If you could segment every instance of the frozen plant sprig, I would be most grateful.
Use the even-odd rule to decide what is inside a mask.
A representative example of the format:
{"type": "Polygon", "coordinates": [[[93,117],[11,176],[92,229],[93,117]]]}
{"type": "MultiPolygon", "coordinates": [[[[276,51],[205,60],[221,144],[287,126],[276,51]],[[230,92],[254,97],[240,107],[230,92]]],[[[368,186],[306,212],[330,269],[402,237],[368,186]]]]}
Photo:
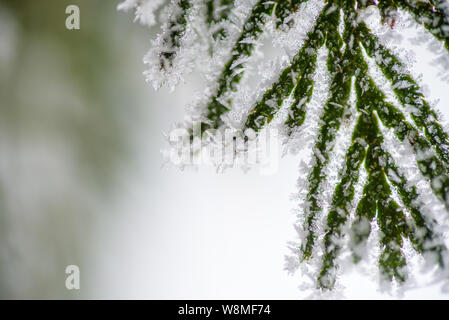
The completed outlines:
{"type": "MultiPolygon", "coordinates": [[[[418,175],[449,216],[449,136],[441,124],[438,113],[425,98],[417,81],[410,75],[401,59],[373,34],[361,17],[361,11],[371,6],[379,10],[382,23],[394,29],[399,9],[407,12],[449,51],[449,2],[445,0],[327,0],[251,0],[172,0],[162,11],[162,29],[148,55],[149,70],[146,75],[156,88],[166,84],[173,87],[185,72],[189,72],[200,51],[208,70],[211,82],[203,97],[191,111],[185,126],[191,137],[232,126],[225,118],[233,112],[240,113],[244,120],[238,130],[258,135],[287,105],[288,113],[282,125],[286,140],[293,139],[307,119],[313,93],[318,90],[315,85],[319,52],[324,47],[327,53],[326,65],[329,76],[327,100],[322,106],[309,164],[305,166],[307,181],[299,210],[301,224],[298,228],[301,242],[294,251],[298,263],[316,262],[315,279],[316,287],[322,290],[333,290],[340,270],[339,257],[345,245],[351,253],[354,264],[365,258],[369,236],[376,229],[379,249],[378,268],[383,279],[401,284],[409,278],[404,243],[409,240],[415,250],[433,264],[449,279],[449,253],[440,227],[430,213],[432,209],[422,200],[424,194],[419,185],[412,184],[404,163],[396,163],[383,134],[388,130],[404,146],[415,163],[414,181],[418,175]],[[307,2],[314,2],[319,13],[305,36],[299,49],[275,75],[273,81],[255,100],[248,111],[234,105],[235,95],[247,70],[248,61],[263,36],[271,27],[280,32],[289,32],[307,2]],[[355,121],[349,145],[338,173],[334,191],[327,168],[337,159],[333,153],[338,135],[346,121],[355,121]],[[373,60],[391,87],[398,105],[391,103],[370,74],[367,58],[373,60]],[[332,194],[328,203],[324,203],[321,194],[332,194]],[[196,132],[189,128],[195,122],[202,124],[196,132]]],[[[151,17],[162,1],[150,0],[127,0],[120,5],[121,9],[137,8],[136,17],[151,17]],[[144,3],[151,10],[145,16],[144,3]]],[[[290,257],[289,265],[298,266],[290,257]]]]}

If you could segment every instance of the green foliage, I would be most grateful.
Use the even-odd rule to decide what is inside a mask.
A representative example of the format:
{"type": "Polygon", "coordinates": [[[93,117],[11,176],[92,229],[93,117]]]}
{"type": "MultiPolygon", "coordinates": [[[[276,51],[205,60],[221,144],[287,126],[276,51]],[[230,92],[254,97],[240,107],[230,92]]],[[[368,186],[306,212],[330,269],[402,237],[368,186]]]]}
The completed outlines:
{"type": "MultiPolygon", "coordinates": [[[[324,212],[327,216],[320,267],[317,278],[317,287],[323,289],[333,289],[338,268],[337,259],[341,251],[346,230],[350,230],[350,245],[355,263],[359,261],[374,223],[380,231],[379,248],[380,246],[379,269],[385,279],[402,282],[407,279],[406,267],[407,263],[403,250],[405,239],[409,239],[417,252],[432,256],[442,270],[448,270],[448,251],[435,229],[435,221],[423,212],[424,204],[420,201],[418,188],[409,182],[395,162],[391,154],[383,148],[384,139],[382,129],[391,130],[400,142],[411,146],[421,175],[428,181],[435,196],[449,209],[449,139],[439,122],[437,114],[425,99],[418,84],[406,70],[405,65],[374,35],[360,18],[360,11],[369,6],[377,6],[383,22],[394,28],[397,9],[405,10],[449,50],[449,19],[444,1],[388,0],[381,1],[359,0],[328,0],[305,39],[301,48],[249,112],[243,128],[259,132],[275,117],[288,97],[291,101],[289,114],[285,124],[288,136],[307,120],[307,107],[315,90],[313,76],[316,72],[318,52],[324,45],[327,50],[327,69],[330,75],[328,98],[322,109],[317,136],[314,144],[305,205],[303,209],[304,223],[304,240],[299,249],[301,262],[315,258],[315,249],[321,235],[317,234],[317,220],[324,212]],[[331,201],[329,211],[325,213],[320,198],[327,176],[325,171],[329,164],[337,135],[350,105],[351,92],[355,92],[356,122],[349,147],[331,201]],[[370,75],[366,57],[373,59],[392,87],[400,106],[390,103],[370,75]],[[356,199],[356,189],[362,170],[367,173],[360,199],[356,199]],[[338,31],[341,19],[344,23],[344,32],[338,31]]],[[[256,2],[245,22],[230,56],[217,80],[217,88],[207,104],[201,131],[221,128],[224,124],[222,118],[233,106],[228,94],[236,90],[245,71],[245,63],[238,63],[251,55],[268,17],[275,18],[277,28],[290,28],[286,18],[298,10],[305,0],[275,1],[260,0],[256,2]]],[[[233,1],[207,1],[207,23],[217,25],[228,18],[233,1]],[[215,10],[217,4],[224,7],[218,16],[215,10]]],[[[219,28],[213,37],[227,37],[226,31],[219,28]]]]}

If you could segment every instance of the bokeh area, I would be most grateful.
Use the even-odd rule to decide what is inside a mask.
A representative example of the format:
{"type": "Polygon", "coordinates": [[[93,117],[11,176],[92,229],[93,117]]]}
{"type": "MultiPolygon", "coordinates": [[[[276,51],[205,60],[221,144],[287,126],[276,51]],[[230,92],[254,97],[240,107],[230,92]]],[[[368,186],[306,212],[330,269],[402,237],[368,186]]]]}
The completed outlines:
{"type": "MultiPolygon", "coordinates": [[[[283,270],[288,241],[295,239],[292,193],[296,191],[299,157],[286,156],[275,174],[263,176],[254,171],[245,174],[238,169],[219,174],[209,167],[193,171],[182,171],[164,166],[160,150],[167,146],[164,136],[174,122],[183,120],[184,107],[204,86],[204,76],[193,74],[172,93],[165,89],[155,92],[144,80],[142,59],[159,27],[150,29],[133,22],[133,13],[116,12],[117,0],[0,0],[0,298],[26,299],[137,298],[164,299],[295,299],[305,296],[298,288],[300,277],[289,275],[283,270]],[[80,6],[81,30],[66,30],[66,7],[72,4],[80,6]],[[80,290],[68,290],[65,285],[67,265],[77,265],[80,270],[80,290]]],[[[373,298],[386,297],[376,291],[377,286],[362,276],[348,282],[347,298],[373,298]]],[[[425,82],[436,81],[436,87],[431,86],[433,97],[448,101],[447,83],[440,83],[430,56],[422,67],[425,82]]],[[[433,287],[412,291],[405,297],[420,298],[448,298],[433,287]]],[[[449,117],[449,110],[444,108],[443,113],[449,117]]]]}
{"type": "Polygon", "coordinates": [[[65,287],[65,265],[76,264],[84,271],[95,235],[96,219],[113,219],[114,212],[108,212],[107,205],[117,198],[119,181],[123,173],[135,167],[133,136],[136,128],[141,127],[141,113],[150,100],[139,97],[145,91],[140,58],[148,47],[149,35],[152,31],[133,24],[131,15],[117,13],[114,1],[88,0],[79,1],[31,0],[1,0],[0,5],[0,240],[0,298],[66,298],[82,296],[83,291],[68,291],[65,287]],[[66,7],[70,4],[79,5],[81,12],[81,30],[66,30],[66,7]]]}

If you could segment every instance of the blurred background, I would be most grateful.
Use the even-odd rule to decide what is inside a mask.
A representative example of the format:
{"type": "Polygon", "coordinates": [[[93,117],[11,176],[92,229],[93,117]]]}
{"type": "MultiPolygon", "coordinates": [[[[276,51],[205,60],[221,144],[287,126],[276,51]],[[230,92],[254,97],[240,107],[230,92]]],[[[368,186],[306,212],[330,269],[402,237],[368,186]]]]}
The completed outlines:
{"type": "MultiPolygon", "coordinates": [[[[272,179],[255,174],[243,175],[240,170],[217,176],[212,168],[191,172],[162,168],[163,159],[159,151],[167,145],[163,133],[184,116],[184,106],[201,87],[201,78],[193,76],[173,94],[165,90],[156,93],[144,80],[142,59],[158,29],[149,29],[133,22],[133,15],[115,11],[119,1],[89,0],[69,1],[41,0],[0,0],[0,210],[0,298],[171,298],[244,296],[276,283],[278,279],[268,280],[253,268],[260,263],[260,268],[289,280],[282,270],[287,236],[274,240],[270,234],[282,234],[284,228],[294,237],[288,197],[295,184],[296,163],[286,169],[288,180],[273,183],[272,179]],[[81,273],[81,289],[68,291],[65,286],[65,267],[72,264],[79,265],[81,273]],[[65,9],[70,4],[78,4],[81,14],[81,30],[67,30],[65,9]],[[263,202],[258,191],[247,193],[254,184],[261,184],[259,192],[280,195],[263,202]],[[275,258],[268,253],[280,249],[275,258]]],[[[291,282],[291,294],[296,292],[296,284],[291,282]]]]}
{"type": "MultiPolygon", "coordinates": [[[[166,146],[163,134],[174,122],[182,119],[185,105],[203,85],[200,75],[193,75],[173,93],[163,90],[156,92],[144,82],[142,58],[158,28],[149,29],[133,23],[133,15],[115,11],[119,1],[89,0],[0,0],[0,298],[56,298],[69,299],[92,298],[208,299],[231,298],[276,299],[302,297],[297,277],[289,276],[283,269],[287,241],[295,239],[293,206],[288,196],[295,191],[298,159],[290,156],[284,158],[277,174],[263,177],[256,172],[244,174],[238,169],[217,175],[213,168],[202,168],[196,172],[164,168],[160,149],[166,146]],[[81,13],[81,30],[67,30],[65,8],[71,4],[79,5],[81,13]],[[72,264],[81,267],[81,290],[67,290],[65,268],[72,264]]],[[[382,298],[376,290],[376,284],[357,282],[347,292],[349,298],[382,298]]],[[[428,298],[444,297],[432,288],[411,293],[409,297],[428,298]]],[[[445,83],[435,93],[444,95],[445,83]]],[[[436,75],[427,70],[429,80],[436,75]]]]}

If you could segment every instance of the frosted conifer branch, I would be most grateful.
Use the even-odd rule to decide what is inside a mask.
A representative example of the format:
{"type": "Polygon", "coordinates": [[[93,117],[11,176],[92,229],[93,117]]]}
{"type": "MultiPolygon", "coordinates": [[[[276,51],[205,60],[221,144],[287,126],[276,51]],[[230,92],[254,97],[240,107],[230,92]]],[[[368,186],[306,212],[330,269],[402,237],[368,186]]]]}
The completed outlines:
{"type": "Polygon", "coordinates": [[[368,32],[366,25],[362,24],[360,26],[362,42],[369,56],[373,58],[388,80],[390,80],[395,94],[404,108],[411,111],[411,116],[416,126],[423,130],[427,138],[435,148],[440,158],[442,159],[445,166],[449,165],[449,138],[447,134],[439,123],[438,115],[431,108],[429,104],[424,98],[416,81],[408,74],[404,72],[405,68],[401,61],[392,54],[388,49],[384,47],[374,35],[368,32]]]}
{"type": "Polygon", "coordinates": [[[366,138],[362,137],[363,128],[366,124],[366,115],[362,114],[358,120],[352,138],[352,143],[346,155],[345,165],[340,175],[340,182],[335,189],[332,201],[331,209],[328,214],[327,221],[327,227],[324,239],[324,245],[325,251],[322,260],[322,264],[318,279],[319,286],[323,288],[333,288],[336,280],[336,260],[341,248],[339,241],[342,236],[343,229],[351,213],[351,206],[355,193],[355,187],[359,178],[359,170],[361,165],[365,158],[366,150],[366,138]]]}
{"type": "Polygon", "coordinates": [[[206,7],[207,13],[206,22],[211,26],[212,32],[214,39],[221,37],[226,37],[226,33],[225,29],[222,25],[222,22],[227,19],[232,10],[234,0],[206,0],[206,7]]]}
{"type": "Polygon", "coordinates": [[[325,30],[323,25],[325,22],[326,12],[330,7],[328,4],[318,18],[313,30],[308,33],[304,44],[298,53],[293,59],[291,65],[284,69],[278,80],[272,86],[263,96],[261,100],[257,103],[248,115],[245,127],[249,128],[257,132],[263,127],[271,121],[280,108],[286,98],[292,95],[291,112],[286,123],[292,128],[301,126],[304,121],[305,115],[305,106],[310,100],[313,90],[313,83],[312,76],[315,71],[317,56],[318,51],[324,43],[325,39],[325,30]]]}
{"type": "Polygon", "coordinates": [[[422,24],[435,38],[444,42],[446,48],[449,52],[449,3],[444,0],[431,0],[427,1],[411,0],[395,0],[401,8],[410,12],[418,23],[422,24]]]}
{"type": "Polygon", "coordinates": [[[262,29],[267,17],[273,16],[277,17],[280,24],[297,6],[305,0],[277,1],[269,1],[259,0],[255,5],[251,13],[243,26],[242,31],[233,49],[233,54],[230,60],[226,64],[222,72],[217,81],[217,89],[215,94],[211,97],[206,109],[205,122],[202,128],[203,131],[210,128],[217,129],[222,123],[221,116],[229,110],[227,106],[231,101],[224,102],[222,100],[226,94],[236,90],[236,86],[240,81],[243,75],[245,64],[243,61],[252,54],[256,41],[263,30],[262,29]]]}
{"type": "Polygon", "coordinates": [[[305,224],[304,228],[306,236],[306,240],[302,243],[301,248],[302,259],[305,260],[311,257],[313,247],[316,241],[315,224],[316,217],[321,211],[321,206],[318,200],[318,194],[321,192],[320,187],[321,183],[325,178],[323,171],[327,164],[329,159],[329,154],[332,150],[335,137],[341,123],[345,108],[350,96],[351,80],[353,71],[349,62],[350,51],[347,46],[343,55],[340,50],[343,46],[343,41],[337,30],[340,13],[336,8],[330,12],[331,7],[326,10],[327,16],[327,26],[328,28],[326,44],[329,51],[327,66],[332,78],[330,89],[330,97],[325,106],[323,112],[321,119],[321,125],[317,139],[313,149],[314,153],[313,160],[314,165],[308,178],[309,182],[309,191],[307,195],[308,209],[305,213],[305,224]]]}
{"type": "Polygon", "coordinates": [[[149,65],[149,69],[144,74],[148,82],[152,84],[155,90],[166,84],[172,89],[182,77],[182,74],[186,72],[184,69],[188,66],[190,57],[184,58],[180,52],[181,48],[187,48],[188,44],[182,42],[186,42],[187,34],[190,38],[190,46],[194,41],[194,30],[188,29],[187,23],[189,16],[192,12],[193,0],[173,0],[171,4],[163,11],[164,18],[164,22],[162,26],[162,31],[153,42],[153,48],[148,52],[144,58],[144,62],[149,65]]]}
{"type": "Polygon", "coordinates": [[[117,9],[127,12],[131,9],[135,9],[135,21],[139,21],[143,25],[149,26],[150,27],[156,24],[155,11],[161,7],[165,0],[125,0],[118,5],[117,9]]]}
{"type": "Polygon", "coordinates": [[[431,254],[440,266],[441,268],[446,269],[448,268],[449,259],[449,253],[440,235],[435,232],[436,221],[426,216],[422,211],[425,206],[418,198],[418,191],[415,185],[410,186],[405,177],[398,169],[389,153],[385,151],[384,156],[387,169],[387,176],[392,185],[394,185],[397,189],[402,201],[411,214],[413,221],[414,222],[408,225],[408,235],[416,251],[423,254],[431,254]]]}
{"type": "MultiPolygon", "coordinates": [[[[397,53],[383,45],[360,18],[359,12],[370,6],[377,6],[382,22],[394,29],[399,10],[405,10],[449,51],[449,4],[443,0],[327,0],[314,7],[308,0],[253,0],[249,3],[242,0],[173,0],[164,12],[162,31],[146,59],[150,66],[147,77],[157,88],[166,83],[172,88],[183,74],[194,69],[195,54],[207,60],[206,79],[210,82],[205,93],[191,109],[183,127],[190,138],[219,129],[241,127],[242,131],[257,137],[276,119],[289,145],[306,144],[311,150],[310,162],[304,166],[304,180],[299,191],[304,201],[299,208],[299,223],[297,227],[302,243],[291,247],[296,257],[287,261],[292,269],[302,262],[313,264],[314,271],[304,273],[314,278],[314,287],[324,290],[332,290],[338,282],[339,257],[345,249],[350,249],[354,263],[366,258],[366,250],[379,251],[378,265],[382,278],[400,283],[409,279],[406,270],[409,247],[433,261],[446,275],[449,271],[449,256],[442,223],[446,223],[449,211],[449,137],[443,128],[437,113],[425,99],[419,84],[406,70],[397,53]],[[248,64],[266,33],[281,37],[272,41],[291,52],[265,74],[256,93],[249,99],[245,95],[248,64]],[[311,4],[318,14],[315,23],[303,29],[304,41],[287,41],[281,35],[289,35],[304,8],[303,4],[311,4]],[[370,74],[367,62],[373,59],[391,86],[397,101],[391,103],[370,74]],[[384,141],[392,136],[402,145],[413,162],[406,171],[384,141]],[[329,81],[320,89],[316,76],[321,67],[317,57],[326,50],[329,81]],[[333,155],[339,137],[351,131],[340,129],[346,120],[351,122],[352,135],[337,156],[333,155]],[[444,211],[446,219],[435,219],[428,212],[437,207],[437,212],[444,211]],[[189,127],[195,120],[201,123],[200,129],[195,131],[189,127]],[[430,196],[432,204],[431,210],[423,199],[430,196]],[[344,240],[347,229],[350,236],[348,245],[344,240]],[[411,168],[415,175],[404,174],[411,168]],[[376,248],[366,246],[376,241],[376,248]],[[415,182],[418,178],[426,188],[415,182]],[[335,165],[337,157],[341,165],[335,165]],[[354,102],[351,93],[355,92],[354,102]]],[[[142,1],[125,0],[119,9],[143,8],[142,1]]],[[[152,2],[152,14],[161,1],[152,2]]]]}

